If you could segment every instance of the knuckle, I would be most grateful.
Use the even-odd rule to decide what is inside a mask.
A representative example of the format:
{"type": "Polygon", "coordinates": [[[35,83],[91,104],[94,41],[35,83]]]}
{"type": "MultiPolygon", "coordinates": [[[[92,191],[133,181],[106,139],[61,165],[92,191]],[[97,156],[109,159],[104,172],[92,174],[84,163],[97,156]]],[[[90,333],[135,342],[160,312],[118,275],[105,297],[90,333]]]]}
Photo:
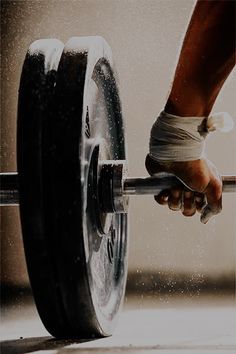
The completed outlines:
{"type": "Polygon", "coordinates": [[[184,191],[184,198],[189,199],[193,198],[194,193],[190,191],[184,191]]]}
{"type": "Polygon", "coordinates": [[[211,180],[211,181],[207,188],[205,192],[207,198],[207,202],[208,200],[209,204],[214,205],[214,209],[216,204],[217,206],[221,204],[222,194],[222,183],[220,182],[216,179],[213,180],[211,180]]]}
{"type": "Polygon", "coordinates": [[[173,198],[174,199],[180,199],[181,197],[181,193],[182,193],[180,189],[172,189],[171,191],[171,195],[173,198]]]}
{"type": "Polygon", "coordinates": [[[210,182],[210,180],[208,176],[202,176],[202,178],[198,180],[195,181],[195,189],[198,193],[198,195],[203,194],[204,194],[210,182]]]}
{"type": "Polygon", "coordinates": [[[222,182],[220,180],[216,179],[214,179],[211,183],[211,192],[218,201],[221,198],[222,194],[222,182]]]}

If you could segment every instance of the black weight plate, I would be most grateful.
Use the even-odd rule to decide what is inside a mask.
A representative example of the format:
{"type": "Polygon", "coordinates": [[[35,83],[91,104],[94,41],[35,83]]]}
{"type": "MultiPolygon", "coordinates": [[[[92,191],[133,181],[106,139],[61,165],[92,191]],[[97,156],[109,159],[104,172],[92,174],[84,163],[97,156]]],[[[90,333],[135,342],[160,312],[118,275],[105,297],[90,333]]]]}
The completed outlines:
{"type": "Polygon", "coordinates": [[[70,336],[77,337],[90,337],[110,335],[113,331],[125,289],[127,269],[127,214],[108,215],[100,213],[96,200],[96,175],[99,169],[98,162],[104,159],[126,159],[125,153],[124,130],[118,91],[110,49],[106,42],[100,37],[74,37],[69,40],[65,46],[59,65],[55,90],[55,109],[53,117],[49,121],[49,128],[51,145],[48,181],[50,186],[48,196],[48,204],[53,205],[52,214],[53,223],[51,236],[55,249],[55,261],[58,278],[58,289],[62,295],[62,299],[70,329],[70,336]]]}
{"type": "Polygon", "coordinates": [[[90,38],[73,38],[67,43],[57,72],[58,64],[63,45],[58,40],[40,40],[32,44],[27,54],[23,68],[19,93],[18,122],[18,163],[20,198],[20,208],[24,245],[29,275],[38,311],[45,326],[52,335],[59,337],[89,337],[109,335],[113,330],[124,293],[127,269],[127,215],[109,215],[100,212],[97,197],[97,177],[100,159],[125,159],[125,149],[122,116],[110,49],[103,39],[95,37],[90,38]]]}
{"type": "Polygon", "coordinates": [[[48,122],[52,114],[52,105],[57,68],[64,45],[56,39],[37,40],[30,46],[25,59],[22,72],[19,93],[17,135],[17,160],[19,180],[20,212],[25,253],[30,281],[38,310],[43,322],[50,333],[59,336],[67,335],[68,325],[58,285],[55,263],[55,251],[51,239],[51,211],[46,198],[48,191],[47,175],[48,153],[48,122]]]}

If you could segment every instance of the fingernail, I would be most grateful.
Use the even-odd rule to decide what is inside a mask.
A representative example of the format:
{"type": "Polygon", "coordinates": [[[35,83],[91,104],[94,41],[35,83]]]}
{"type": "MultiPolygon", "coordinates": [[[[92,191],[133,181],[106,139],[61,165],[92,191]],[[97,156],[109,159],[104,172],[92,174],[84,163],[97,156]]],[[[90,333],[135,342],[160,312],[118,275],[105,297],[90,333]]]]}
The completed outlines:
{"type": "Polygon", "coordinates": [[[180,211],[181,210],[181,206],[169,206],[170,210],[175,211],[180,211]]]}

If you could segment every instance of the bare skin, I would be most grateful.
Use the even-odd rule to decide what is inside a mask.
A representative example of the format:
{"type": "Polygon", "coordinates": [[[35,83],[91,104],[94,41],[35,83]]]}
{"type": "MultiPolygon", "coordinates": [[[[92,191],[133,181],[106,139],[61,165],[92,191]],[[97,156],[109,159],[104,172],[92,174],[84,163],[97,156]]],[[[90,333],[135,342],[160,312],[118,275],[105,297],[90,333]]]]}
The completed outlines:
{"type": "MultiPolygon", "coordinates": [[[[185,117],[195,116],[201,119],[208,116],[225,81],[235,65],[235,1],[217,1],[205,0],[197,2],[184,39],[170,94],[165,107],[167,113],[185,117]]],[[[181,210],[184,216],[193,216],[198,210],[201,214],[201,221],[206,224],[210,218],[220,212],[222,208],[222,184],[220,176],[216,168],[210,160],[204,159],[193,161],[159,163],[147,155],[146,160],[146,168],[151,176],[159,172],[170,172],[181,178],[186,184],[197,192],[188,192],[176,189],[161,192],[155,199],[160,205],[168,205],[171,210],[177,211],[181,210]]]]}

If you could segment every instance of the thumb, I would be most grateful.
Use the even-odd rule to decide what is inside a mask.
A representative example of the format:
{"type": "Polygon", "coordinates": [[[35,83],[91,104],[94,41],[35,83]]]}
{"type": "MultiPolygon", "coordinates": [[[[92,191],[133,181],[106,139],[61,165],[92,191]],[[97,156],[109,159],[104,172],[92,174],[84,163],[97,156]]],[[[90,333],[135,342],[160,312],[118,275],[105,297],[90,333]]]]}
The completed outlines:
{"type": "Polygon", "coordinates": [[[214,180],[216,181],[213,182],[212,180],[209,184],[206,190],[207,205],[204,207],[201,213],[201,217],[200,219],[202,223],[206,224],[209,220],[212,217],[216,215],[221,212],[222,208],[222,185],[221,181],[214,180]]]}
{"type": "Polygon", "coordinates": [[[204,224],[206,224],[210,219],[212,217],[217,214],[217,213],[213,211],[211,207],[208,205],[205,207],[204,207],[201,213],[200,221],[204,224]]]}

